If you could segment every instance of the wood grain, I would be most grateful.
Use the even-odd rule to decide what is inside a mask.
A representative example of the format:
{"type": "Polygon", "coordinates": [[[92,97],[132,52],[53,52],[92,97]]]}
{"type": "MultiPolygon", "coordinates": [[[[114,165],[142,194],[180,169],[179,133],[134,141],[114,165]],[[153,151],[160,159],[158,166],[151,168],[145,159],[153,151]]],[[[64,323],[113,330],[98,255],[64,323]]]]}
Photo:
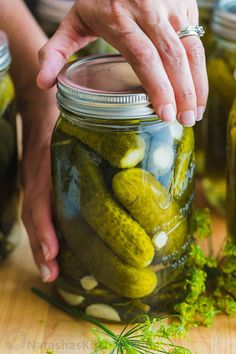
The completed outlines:
{"type": "MultiPolygon", "coordinates": [[[[0,354],[45,354],[48,349],[54,350],[54,354],[88,354],[92,352],[94,338],[90,331],[91,327],[89,324],[82,322],[76,322],[67,316],[39,299],[31,293],[31,287],[36,286],[47,289],[49,286],[42,285],[38,272],[34,264],[26,236],[19,225],[15,230],[16,233],[21,234],[21,241],[19,245],[8,260],[0,267],[0,354]]],[[[236,323],[235,318],[230,319],[224,316],[219,316],[211,329],[202,328],[193,330],[189,333],[188,339],[184,341],[184,345],[189,347],[194,353],[205,354],[236,354],[236,323]]],[[[214,226],[215,248],[217,252],[222,241],[222,237],[225,233],[225,228],[224,223],[221,219],[214,217],[214,226]]],[[[113,326],[113,329],[120,331],[120,326],[113,326]]]]}

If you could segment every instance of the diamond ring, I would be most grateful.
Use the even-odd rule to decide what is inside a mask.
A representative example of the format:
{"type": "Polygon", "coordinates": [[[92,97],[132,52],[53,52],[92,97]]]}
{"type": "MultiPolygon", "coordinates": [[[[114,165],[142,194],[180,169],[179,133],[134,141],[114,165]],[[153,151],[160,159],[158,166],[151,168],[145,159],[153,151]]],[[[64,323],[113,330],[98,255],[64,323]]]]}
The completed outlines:
{"type": "Polygon", "coordinates": [[[184,29],[177,32],[178,37],[181,38],[189,36],[196,36],[200,38],[201,37],[205,34],[204,28],[201,26],[189,26],[184,29]]]}

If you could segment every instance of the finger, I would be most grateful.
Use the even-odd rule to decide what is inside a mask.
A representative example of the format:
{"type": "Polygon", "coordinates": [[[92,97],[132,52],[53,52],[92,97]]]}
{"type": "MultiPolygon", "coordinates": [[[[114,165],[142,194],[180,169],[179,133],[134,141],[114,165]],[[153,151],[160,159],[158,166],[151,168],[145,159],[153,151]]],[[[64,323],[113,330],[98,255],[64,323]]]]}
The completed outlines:
{"type": "Polygon", "coordinates": [[[45,261],[41,246],[40,245],[34,232],[34,228],[32,226],[32,221],[29,216],[24,213],[23,216],[23,221],[25,225],[26,229],[28,233],[30,244],[34,259],[40,271],[42,279],[45,282],[53,282],[57,277],[59,273],[59,268],[57,263],[55,260],[49,261],[45,261]]]}
{"type": "Polygon", "coordinates": [[[102,34],[109,43],[117,48],[124,57],[131,65],[147,92],[156,113],[165,121],[174,121],[176,118],[176,107],[174,93],[172,86],[163,66],[161,59],[156,49],[150,40],[137,25],[132,19],[121,32],[118,27],[116,31],[108,31],[102,34]]]}
{"type": "Polygon", "coordinates": [[[30,242],[31,248],[33,252],[34,259],[40,271],[42,279],[45,282],[53,282],[58,276],[59,272],[59,268],[56,260],[48,261],[46,262],[43,255],[42,250],[40,246],[35,237],[30,237],[30,242]]]}
{"type": "Polygon", "coordinates": [[[205,53],[204,48],[201,41],[198,37],[190,36],[181,39],[183,45],[186,51],[193,80],[195,88],[197,99],[197,115],[196,120],[198,121],[202,119],[206,106],[208,94],[208,82],[206,66],[205,53]]]}
{"type": "Polygon", "coordinates": [[[150,38],[160,54],[163,64],[174,91],[177,108],[177,116],[180,123],[186,126],[194,126],[197,112],[197,101],[194,83],[193,80],[186,52],[182,44],[173,28],[168,21],[160,21],[155,24],[147,21],[147,19],[143,18],[138,21],[145,32],[150,38]]]}
{"type": "Polygon", "coordinates": [[[57,237],[52,220],[52,211],[50,195],[49,191],[45,190],[47,191],[41,193],[38,197],[37,203],[36,204],[31,212],[31,217],[35,235],[41,247],[44,257],[45,261],[49,261],[55,259],[58,253],[58,247],[59,249],[57,237]]]}
{"type": "Polygon", "coordinates": [[[51,87],[55,84],[57,75],[74,52],[84,47],[91,41],[96,39],[96,37],[83,23],[80,19],[76,12],[75,6],[73,6],[71,10],[61,24],[56,32],[43,48],[39,52],[39,59],[41,67],[40,71],[37,78],[37,82],[38,86],[42,89],[47,89],[51,87]]]}

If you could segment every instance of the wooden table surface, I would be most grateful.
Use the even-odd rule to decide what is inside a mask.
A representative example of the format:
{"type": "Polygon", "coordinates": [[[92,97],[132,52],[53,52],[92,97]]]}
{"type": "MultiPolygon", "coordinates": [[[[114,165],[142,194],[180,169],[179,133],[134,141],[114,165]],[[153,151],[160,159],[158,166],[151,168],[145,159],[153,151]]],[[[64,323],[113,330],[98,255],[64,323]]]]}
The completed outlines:
{"type": "MultiPolygon", "coordinates": [[[[7,261],[0,266],[0,354],[45,354],[49,348],[56,354],[88,354],[92,352],[94,338],[90,330],[91,326],[87,323],[74,321],[69,317],[41,300],[31,293],[31,287],[36,286],[42,289],[45,287],[40,280],[39,274],[33,262],[26,235],[18,228],[15,233],[22,234],[20,244],[7,261]]],[[[189,333],[188,339],[184,340],[184,344],[195,353],[202,354],[236,354],[236,319],[223,316],[219,316],[211,329],[202,328],[193,330],[189,333]]],[[[214,217],[214,227],[215,247],[218,248],[221,241],[221,237],[225,234],[225,228],[224,223],[221,219],[214,217]]],[[[113,328],[121,329],[119,326],[113,326],[113,328]]]]}

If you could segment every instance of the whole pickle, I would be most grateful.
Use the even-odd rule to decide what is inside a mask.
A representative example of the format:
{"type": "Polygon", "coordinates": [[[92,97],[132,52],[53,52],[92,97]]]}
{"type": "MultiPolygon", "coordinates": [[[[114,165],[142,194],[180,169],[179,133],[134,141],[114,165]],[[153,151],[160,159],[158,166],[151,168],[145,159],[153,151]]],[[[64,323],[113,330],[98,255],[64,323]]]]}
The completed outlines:
{"type": "Polygon", "coordinates": [[[154,255],[154,248],[149,237],[140,225],[115,201],[105,185],[103,178],[102,173],[94,153],[87,150],[80,143],[75,150],[78,157],[77,165],[78,165],[80,185],[80,211],[82,216],[91,227],[112,250],[117,255],[126,262],[131,265],[140,267],[144,267],[150,264],[154,255]]]}
{"type": "Polygon", "coordinates": [[[138,298],[143,297],[151,293],[157,285],[157,279],[155,274],[151,269],[147,268],[134,267],[124,263],[104,244],[83,219],[79,217],[74,217],[76,218],[65,220],[60,220],[60,227],[65,238],[70,248],[74,254],[80,261],[85,268],[99,281],[117,294],[130,298],[138,298]]]}
{"type": "Polygon", "coordinates": [[[3,113],[9,104],[13,99],[14,97],[14,87],[11,79],[9,75],[4,75],[4,77],[0,78],[0,114],[3,113]]]}
{"type": "Polygon", "coordinates": [[[236,84],[233,75],[233,71],[232,73],[224,60],[219,58],[213,58],[211,59],[210,59],[207,66],[209,79],[211,86],[212,84],[212,88],[216,89],[219,93],[223,99],[224,105],[227,105],[228,109],[229,110],[234,99],[236,90],[236,84]]]}
{"type": "Polygon", "coordinates": [[[167,208],[165,204],[166,195],[168,192],[155,178],[151,173],[139,168],[133,168],[118,172],[113,178],[112,186],[114,194],[119,201],[131,214],[134,218],[145,230],[150,236],[154,236],[158,232],[163,229],[164,225],[176,224],[176,219],[178,219],[180,209],[177,203],[173,200],[167,208]]]}
{"type": "Polygon", "coordinates": [[[166,196],[167,192],[159,182],[147,171],[138,168],[134,168],[118,172],[113,178],[113,192],[119,201],[131,214],[151,237],[152,237],[153,243],[157,251],[157,255],[154,260],[155,261],[162,257],[167,257],[172,254],[174,256],[178,257],[181,248],[188,236],[188,225],[187,218],[181,215],[180,208],[176,201],[173,199],[168,207],[165,205],[166,196]]]}
{"type": "Polygon", "coordinates": [[[72,125],[72,124],[63,122],[59,126],[60,130],[67,134],[77,138],[82,142],[87,145],[98,153],[113,166],[120,168],[128,168],[133,167],[140,163],[143,159],[145,154],[145,142],[143,138],[135,133],[113,132],[96,131],[72,125]]]}
{"type": "Polygon", "coordinates": [[[174,172],[174,187],[173,192],[176,199],[182,198],[187,190],[189,185],[193,180],[195,169],[194,146],[194,134],[192,128],[185,128],[182,139],[177,148],[175,165],[174,172]]]}

